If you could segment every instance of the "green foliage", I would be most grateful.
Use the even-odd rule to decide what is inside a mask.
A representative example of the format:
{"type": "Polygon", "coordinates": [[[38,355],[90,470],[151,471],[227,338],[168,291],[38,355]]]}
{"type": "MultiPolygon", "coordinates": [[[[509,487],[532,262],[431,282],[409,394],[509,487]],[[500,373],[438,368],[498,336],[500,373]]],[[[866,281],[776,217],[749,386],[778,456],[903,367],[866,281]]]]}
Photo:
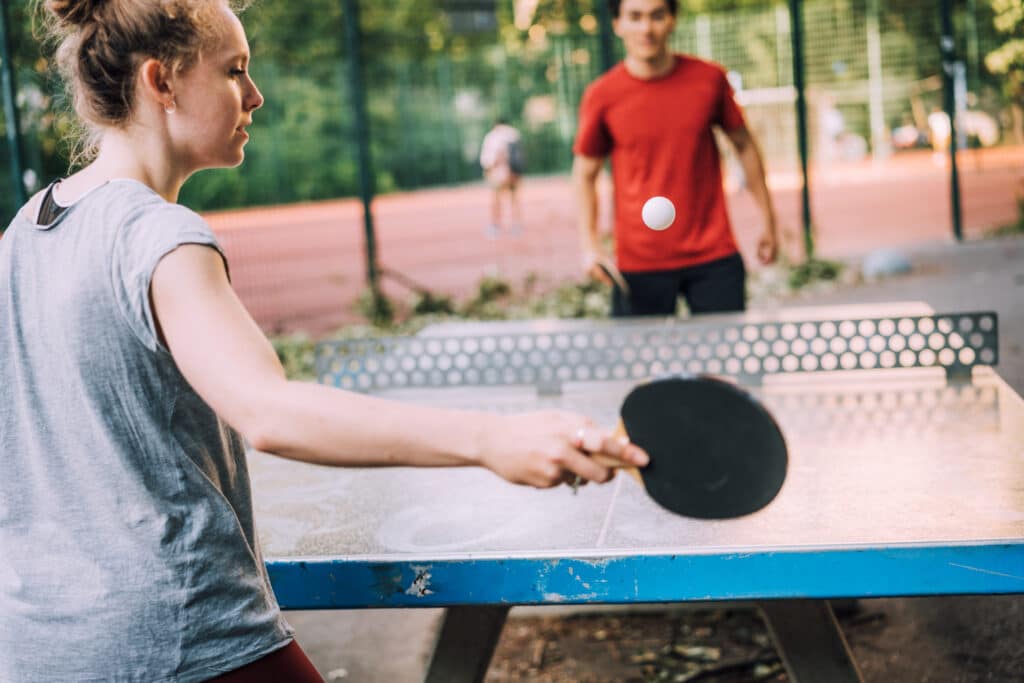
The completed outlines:
{"type": "Polygon", "coordinates": [[[838,279],[844,267],[841,262],[812,258],[803,263],[791,266],[788,273],[788,284],[791,289],[797,290],[820,281],[834,281],[838,279]]]}
{"type": "Polygon", "coordinates": [[[761,0],[681,0],[680,5],[681,11],[690,13],[699,12],[725,12],[744,9],[763,8],[766,4],[761,0]]]}
{"type": "Polygon", "coordinates": [[[1024,103],[1024,4],[1019,0],[989,0],[994,14],[992,23],[1000,34],[1006,37],[1006,41],[986,56],[985,63],[990,72],[1004,76],[1003,88],[1005,96],[1019,103],[1024,103]]]}
{"type": "Polygon", "coordinates": [[[508,282],[498,277],[488,276],[481,279],[478,284],[478,290],[475,296],[469,300],[462,310],[463,316],[478,319],[500,319],[506,317],[507,302],[511,294],[512,288],[508,282]]]}
{"type": "Polygon", "coordinates": [[[372,288],[367,288],[360,294],[357,304],[357,310],[376,327],[389,327],[395,322],[395,310],[393,305],[387,297],[381,292],[372,288]]]}
{"type": "MultiPolygon", "coordinates": [[[[289,0],[262,0],[243,15],[254,54],[285,66],[302,67],[321,77],[333,71],[333,66],[345,51],[345,17],[341,0],[304,0],[300,3],[289,0]]],[[[430,35],[444,35],[443,17],[440,10],[443,3],[438,0],[394,0],[384,3],[359,2],[359,8],[363,57],[368,62],[408,59],[417,60],[448,47],[447,42],[430,41],[430,35]]]]}
{"type": "Polygon", "coordinates": [[[1017,0],[991,0],[990,3],[994,12],[994,24],[996,29],[1005,34],[1013,35],[1018,33],[1024,29],[1024,6],[1017,0]]]}
{"type": "Polygon", "coordinates": [[[486,276],[479,281],[478,288],[478,293],[475,301],[487,302],[501,299],[510,295],[512,289],[510,284],[505,280],[501,278],[493,276],[486,276]]]}
{"type": "MultiPolygon", "coordinates": [[[[450,315],[459,319],[489,320],[535,318],[595,318],[608,317],[609,311],[610,287],[593,281],[583,283],[569,282],[563,283],[548,291],[538,291],[539,277],[535,274],[529,274],[520,288],[514,288],[508,281],[498,277],[486,276],[479,281],[476,294],[461,305],[442,310],[429,310],[424,313],[450,315]]],[[[415,319],[420,312],[413,308],[413,319],[405,321],[406,325],[419,326],[415,319]]]]}
{"type": "Polygon", "coordinates": [[[435,294],[427,290],[415,293],[411,309],[414,315],[433,315],[437,314],[444,315],[454,314],[456,310],[452,297],[435,294]]]}
{"type": "Polygon", "coordinates": [[[1020,235],[1024,234],[1024,194],[1017,196],[1018,216],[1016,221],[1000,227],[993,231],[993,235],[999,237],[1020,235]]]}
{"type": "Polygon", "coordinates": [[[315,342],[306,335],[301,334],[275,336],[271,338],[272,345],[289,379],[305,380],[314,378],[315,342]]]}
{"type": "Polygon", "coordinates": [[[548,295],[529,299],[522,308],[521,317],[532,318],[606,318],[609,313],[609,300],[610,292],[608,286],[593,282],[571,283],[563,284],[548,295]]]}
{"type": "MultiPolygon", "coordinates": [[[[503,114],[523,129],[531,173],[565,172],[570,164],[576,106],[585,86],[599,73],[598,0],[540,0],[530,18],[535,32],[515,25],[514,2],[496,2],[498,30],[457,35],[445,11],[449,0],[396,0],[384,3],[360,2],[363,70],[367,90],[375,184],[378,192],[471,181],[481,178],[476,159],[481,139],[496,115],[503,114]]],[[[344,4],[338,0],[260,0],[242,15],[253,51],[252,71],[267,100],[256,114],[245,165],[237,169],[202,172],[186,184],[180,201],[198,210],[356,196],[359,178],[346,53],[344,4]]],[[[780,42],[779,15],[786,5],[766,0],[682,0],[674,48],[697,52],[697,14],[708,29],[705,46],[715,59],[743,75],[745,89],[789,86],[788,43],[780,42]]],[[[68,146],[60,141],[73,129],[48,54],[32,35],[29,0],[9,2],[27,162],[44,183],[68,172],[68,146]]],[[[862,0],[806,0],[803,4],[808,33],[808,80],[812,87],[833,89],[842,101],[850,131],[870,135],[859,93],[867,68],[863,28],[867,4],[862,0]]],[[[886,84],[915,83],[939,73],[935,8],[918,0],[886,0],[880,3],[886,84]]],[[[1024,99],[1024,32],[1020,0],[987,0],[975,4],[980,43],[1006,99],[1024,99]]],[[[761,139],[775,166],[790,162],[796,148],[790,112],[763,109],[750,120],[771,133],[761,139]]],[[[13,213],[7,166],[0,163],[0,224],[13,213]]],[[[958,5],[960,33],[964,33],[966,7],[958,5]]],[[[992,111],[1006,105],[995,101],[992,111]]]]}

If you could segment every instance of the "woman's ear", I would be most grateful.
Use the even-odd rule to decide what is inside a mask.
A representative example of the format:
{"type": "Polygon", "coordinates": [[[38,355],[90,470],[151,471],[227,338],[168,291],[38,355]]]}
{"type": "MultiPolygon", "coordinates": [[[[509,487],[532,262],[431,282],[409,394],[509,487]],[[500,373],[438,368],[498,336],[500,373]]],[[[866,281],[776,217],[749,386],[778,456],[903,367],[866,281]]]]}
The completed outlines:
{"type": "Polygon", "coordinates": [[[155,58],[149,58],[144,61],[139,70],[139,97],[160,105],[168,113],[173,113],[176,108],[176,103],[173,88],[170,80],[171,72],[165,65],[155,58]]]}

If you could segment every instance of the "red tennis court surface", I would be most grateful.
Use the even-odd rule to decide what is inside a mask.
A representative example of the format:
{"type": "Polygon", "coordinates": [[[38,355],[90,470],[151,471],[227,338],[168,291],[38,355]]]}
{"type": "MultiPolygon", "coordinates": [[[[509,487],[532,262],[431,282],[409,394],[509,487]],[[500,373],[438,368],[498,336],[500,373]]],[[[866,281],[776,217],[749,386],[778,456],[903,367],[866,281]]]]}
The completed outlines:
{"type": "MultiPolygon", "coordinates": [[[[532,272],[546,285],[579,277],[580,254],[571,185],[567,176],[528,178],[521,189],[525,218],[522,236],[486,240],[482,232],[489,213],[490,193],[484,184],[386,195],[373,201],[380,264],[438,292],[463,297],[473,293],[481,276],[495,273],[517,285],[532,272]]],[[[353,305],[365,287],[365,263],[361,204],[353,199],[205,214],[228,254],[235,288],[260,325],[268,332],[304,330],[316,334],[362,319],[353,305]]],[[[878,247],[898,247],[952,239],[948,173],[942,159],[924,151],[900,154],[881,165],[868,161],[817,171],[811,180],[817,256],[850,259],[878,247]]],[[[1017,197],[1024,196],[1024,145],[966,152],[960,157],[965,237],[972,238],[1018,219],[1017,197]]],[[[769,179],[782,227],[792,236],[786,251],[798,256],[800,223],[799,184],[796,175],[778,174],[769,179]]],[[[759,229],[759,213],[749,193],[729,189],[730,214],[747,264],[754,267],[754,247],[759,229]]],[[[392,279],[384,278],[385,293],[400,300],[409,293],[392,279]]],[[[603,182],[604,218],[608,218],[609,183],[603,182]]]]}

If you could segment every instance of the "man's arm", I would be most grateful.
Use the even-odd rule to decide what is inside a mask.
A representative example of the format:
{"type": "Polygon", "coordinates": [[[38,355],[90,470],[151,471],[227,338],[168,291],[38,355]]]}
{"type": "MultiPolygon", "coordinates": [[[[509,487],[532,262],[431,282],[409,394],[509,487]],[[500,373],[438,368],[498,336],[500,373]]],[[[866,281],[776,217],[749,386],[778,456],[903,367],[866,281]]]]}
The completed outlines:
{"type": "Polygon", "coordinates": [[[745,126],[724,131],[734,146],[745,174],[747,185],[764,215],[764,229],[758,241],[757,251],[759,260],[764,264],[774,263],[778,254],[778,236],[776,215],[767,185],[762,157],[755,139],[745,126]]]}
{"type": "Polygon", "coordinates": [[[576,154],[574,160],[572,172],[582,252],[582,268],[586,276],[611,284],[609,279],[602,269],[597,266],[597,261],[603,256],[598,233],[598,198],[597,183],[605,159],[576,154]]]}

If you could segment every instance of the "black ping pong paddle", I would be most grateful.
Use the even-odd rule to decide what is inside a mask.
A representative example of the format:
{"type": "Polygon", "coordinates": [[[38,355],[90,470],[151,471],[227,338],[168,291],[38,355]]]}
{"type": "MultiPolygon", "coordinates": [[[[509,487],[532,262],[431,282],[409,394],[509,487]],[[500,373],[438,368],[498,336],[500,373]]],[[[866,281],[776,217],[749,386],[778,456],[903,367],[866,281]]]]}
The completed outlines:
{"type": "MultiPolygon", "coordinates": [[[[772,416],[751,394],[728,382],[704,375],[680,375],[658,379],[635,387],[621,405],[621,428],[633,442],[649,453],[650,463],[639,472],[639,477],[652,499],[674,513],[701,519],[725,519],[751,514],[774,500],[786,477],[788,457],[784,437],[772,416]]],[[[615,466],[610,459],[599,458],[603,465],[615,466]]]]}
{"type": "Polygon", "coordinates": [[[599,257],[595,263],[601,270],[615,285],[624,295],[629,295],[630,291],[630,287],[621,273],[615,265],[607,258],[603,257],[599,257]]]}

